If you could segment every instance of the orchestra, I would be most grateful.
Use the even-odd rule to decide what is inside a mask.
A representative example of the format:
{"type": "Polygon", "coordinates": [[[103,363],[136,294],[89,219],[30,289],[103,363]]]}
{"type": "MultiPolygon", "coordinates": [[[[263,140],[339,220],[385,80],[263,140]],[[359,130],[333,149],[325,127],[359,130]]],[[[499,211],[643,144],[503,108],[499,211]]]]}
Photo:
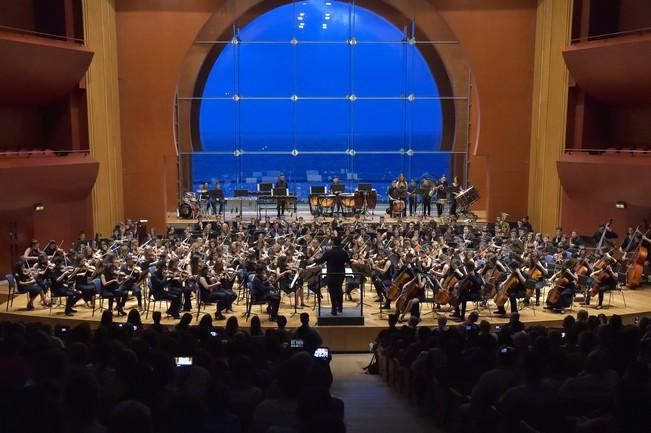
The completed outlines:
{"type": "MultiPolygon", "coordinates": [[[[285,206],[279,206],[276,221],[268,216],[245,222],[240,214],[229,220],[205,221],[201,215],[183,230],[170,228],[164,237],[143,229],[138,222],[128,220],[117,225],[111,239],[87,239],[83,233],[68,252],[53,240],[42,250],[35,239],[18,262],[14,273],[20,292],[29,293],[28,309],[34,309],[33,300],[40,295],[43,307],[51,306],[47,296],[66,298],[65,314],[74,315],[76,302],[83,300],[87,308],[93,308],[96,296],[108,299],[108,307],[122,316],[129,296],[134,296],[139,310],[144,311],[149,301],[168,301],[167,315],[178,318],[181,311],[191,311],[194,303],[215,304],[215,318],[222,321],[245,294],[266,305],[271,318],[277,316],[282,297],[292,297],[296,309],[308,308],[307,297],[323,298],[320,287],[327,286],[333,315],[342,313],[344,302],[354,302],[354,291],[373,290],[381,311],[395,310],[401,320],[420,315],[427,303],[439,314],[450,313],[453,320],[464,320],[469,302],[480,313],[495,305],[497,315],[507,315],[507,303],[511,314],[527,308],[543,307],[551,312],[564,313],[578,297],[585,306],[596,296],[598,308],[603,308],[604,295],[623,284],[633,287],[647,281],[649,236],[646,220],[636,228],[631,228],[618,246],[611,221],[601,225],[591,239],[572,231],[569,236],[559,227],[553,235],[534,233],[527,217],[510,223],[508,213],[499,214],[494,224],[479,223],[470,217],[465,224],[458,224],[456,218],[403,221],[403,216],[415,214],[416,203],[422,204],[424,215],[430,212],[428,200],[435,200],[438,215],[446,204],[452,217],[456,210],[448,200],[464,194],[455,177],[449,187],[445,175],[436,180],[428,178],[418,184],[401,175],[389,187],[390,212],[397,218],[389,222],[381,215],[378,221],[338,216],[327,220],[316,214],[313,221],[282,217],[285,206]],[[349,266],[354,276],[344,276],[344,265],[349,266]],[[327,272],[320,269],[327,264],[327,272]]],[[[345,188],[335,176],[329,190],[338,197],[345,196],[345,188]]],[[[213,194],[215,214],[220,212],[222,193],[213,194]]],[[[281,173],[274,187],[286,188],[287,182],[281,173]]]]}

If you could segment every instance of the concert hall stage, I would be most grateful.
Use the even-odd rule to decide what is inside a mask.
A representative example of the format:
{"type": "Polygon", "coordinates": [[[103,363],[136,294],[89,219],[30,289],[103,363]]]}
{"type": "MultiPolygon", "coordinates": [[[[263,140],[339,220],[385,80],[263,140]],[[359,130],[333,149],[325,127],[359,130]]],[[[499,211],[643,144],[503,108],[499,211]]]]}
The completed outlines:
{"type": "MultiPolygon", "coordinates": [[[[367,284],[365,293],[364,326],[318,326],[317,328],[324,340],[324,344],[338,352],[363,352],[369,350],[369,344],[386,325],[387,313],[379,314],[379,304],[372,302],[372,290],[367,284]]],[[[30,312],[25,309],[27,295],[20,295],[14,299],[13,307],[6,312],[7,286],[0,286],[0,320],[11,320],[28,322],[33,321],[47,322],[53,325],[66,323],[70,325],[87,321],[94,327],[99,325],[101,311],[92,316],[91,310],[85,307],[82,302],[78,303],[76,316],[70,318],[65,316],[63,307],[53,308],[51,316],[48,309],[38,307],[30,312]]],[[[602,313],[608,315],[617,314],[622,315],[626,323],[632,323],[636,317],[651,314],[651,286],[635,290],[624,289],[625,308],[621,292],[613,292],[612,306],[597,311],[593,306],[587,309],[592,316],[602,313]]],[[[549,312],[541,307],[525,308],[520,312],[522,321],[529,325],[560,326],[564,315],[549,312]]],[[[299,324],[298,314],[292,316],[293,308],[289,303],[289,298],[283,295],[280,313],[288,318],[288,327],[293,328],[299,324]]],[[[424,304],[421,325],[434,327],[438,315],[448,313],[433,311],[430,304],[424,304]]],[[[479,311],[480,319],[485,319],[495,325],[506,323],[508,319],[489,314],[492,308],[479,311]]],[[[251,313],[261,316],[263,327],[273,327],[262,307],[254,306],[251,313]]],[[[235,306],[233,315],[239,318],[240,326],[247,326],[245,319],[240,317],[245,309],[244,300],[235,306]]],[[[312,325],[316,323],[316,310],[312,307],[297,310],[310,313],[312,325]]],[[[358,295],[355,291],[352,302],[345,301],[345,307],[352,307],[357,303],[358,295]]],[[[126,310],[137,307],[135,298],[129,298],[126,310]]],[[[163,319],[162,323],[171,326],[178,322],[172,319],[163,319]]],[[[583,308],[576,302],[573,311],[566,312],[575,316],[578,309],[583,308]]],[[[117,323],[125,322],[126,317],[113,317],[117,323]]],[[[151,324],[151,314],[146,321],[143,313],[142,317],[145,324],[151,324]]],[[[609,296],[605,295],[604,305],[608,304],[609,296]]],[[[213,322],[218,326],[223,326],[226,322],[213,322]]],[[[308,304],[313,305],[313,297],[309,297],[308,304]]],[[[456,324],[449,320],[448,325],[456,324]]],[[[214,306],[209,311],[214,312],[214,306]]],[[[193,314],[196,319],[196,309],[193,314]]]]}
{"type": "MultiPolygon", "coordinates": [[[[373,211],[369,211],[364,215],[360,215],[360,220],[370,223],[379,223],[380,216],[384,216],[387,223],[393,223],[398,221],[398,218],[391,217],[385,212],[389,205],[386,203],[378,203],[377,208],[373,211]]],[[[297,213],[287,211],[283,218],[287,221],[294,221],[301,217],[307,222],[313,221],[314,217],[310,211],[308,204],[302,203],[297,204],[297,213]]],[[[177,228],[183,228],[189,224],[195,223],[197,219],[187,219],[179,218],[177,212],[168,212],[166,219],[168,227],[173,226],[177,228]]],[[[249,221],[258,217],[258,213],[254,210],[242,211],[242,220],[249,221]]],[[[477,223],[486,223],[486,211],[482,210],[474,210],[472,211],[477,217],[477,223]]],[[[416,216],[401,218],[404,222],[417,221],[423,219],[420,209],[416,216]]],[[[234,220],[238,213],[226,210],[225,215],[226,221],[230,221],[234,220]]],[[[276,212],[267,211],[265,214],[264,210],[259,216],[264,219],[267,215],[272,220],[276,218],[276,212]]],[[[440,222],[445,221],[445,213],[443,219],[430,216],[423,217],[425,221],[433,220],[440,222]]],[[[355,217],[352,215],[346,215],[341,218],[349,222],[353,221],[355,217]]],[[[214,216],[204,217],[204,222],[213,222],[217,220],[214,216]]],[[[331,221],[333,216],[325,216],[320,218],[324,221],[331,221]]],[[[461,217],[458,222],[463,223],[469,221],[461,217]]]]}

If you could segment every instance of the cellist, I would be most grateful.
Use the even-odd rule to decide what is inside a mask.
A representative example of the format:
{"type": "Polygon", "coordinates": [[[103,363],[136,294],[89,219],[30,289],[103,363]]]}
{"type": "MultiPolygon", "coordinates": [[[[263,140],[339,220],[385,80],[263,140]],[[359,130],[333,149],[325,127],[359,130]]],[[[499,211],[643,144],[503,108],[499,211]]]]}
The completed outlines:
{"type": "Polygon", "coordinates": [[[590,276],[596,276],[597,282],[594,287],[586,292],[586,305],[589,305],[591,296],[598,295],[598,304],[595,309],[603,309],[603,300],[605,292],[615,289],[617,285],[617,275],[616,262],[610,255],[606,253],[603,258],[605,261],[603,268],[597,270],[590,276]]]}
{"type": "Polygon", "coordinates": [[[476,272],[475,265],[471,262],[466,262],[465,267],[467,273],[457,284],[456,291],[457,289],[458,303],[454,308],[453,320],[460,322],[465,320],[466,307],[469,300],[480,298],[483,283],[481,277],[476,272]]]}

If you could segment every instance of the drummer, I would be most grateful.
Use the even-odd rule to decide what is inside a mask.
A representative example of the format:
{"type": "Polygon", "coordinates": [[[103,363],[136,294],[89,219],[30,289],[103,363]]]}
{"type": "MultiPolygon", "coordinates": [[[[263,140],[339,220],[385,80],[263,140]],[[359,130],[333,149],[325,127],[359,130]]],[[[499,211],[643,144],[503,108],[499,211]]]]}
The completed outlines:
{"type": "Polygon", "coordinates": [[[343,209],[340,197],[340,194],[345,193],[345,186],[341,182],[339,176],[335,175],[332,180],[332,182],[330,185],[330,193],[336,195],[336,208],[335,212],[339,214],[343,214],[343,209]]]}

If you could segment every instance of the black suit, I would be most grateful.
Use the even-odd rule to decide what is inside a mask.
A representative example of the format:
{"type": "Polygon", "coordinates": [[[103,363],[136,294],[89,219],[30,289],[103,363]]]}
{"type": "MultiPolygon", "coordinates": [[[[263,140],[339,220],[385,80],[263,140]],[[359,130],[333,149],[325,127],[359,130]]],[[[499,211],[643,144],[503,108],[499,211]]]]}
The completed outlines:
{"type": "Polygon", "coordinates": [[[345,278],[346,267],[346,263],[350,263],[350,258],[347,253],[340,246],[336,246],[326,252],[315,262],[318,264],[326,263],[327,267],[327,272],[326,281],[331,299],[332,307],[332,313],[342,312],[343,308],[343,296],[342,285],[345,278]]]}
{"type": "MultiPolygon", "coordinates": [[[[283,200],[278,200],[277,203],[277,215],[279,216],[284,215],[285,209],[285,205],[284,207],[285,201],[283,200]]],[[[288,185],[286,181],[284,181],[278,180],[275,185],[275,188],[281,188],[288,189],[288,185]]]]}

